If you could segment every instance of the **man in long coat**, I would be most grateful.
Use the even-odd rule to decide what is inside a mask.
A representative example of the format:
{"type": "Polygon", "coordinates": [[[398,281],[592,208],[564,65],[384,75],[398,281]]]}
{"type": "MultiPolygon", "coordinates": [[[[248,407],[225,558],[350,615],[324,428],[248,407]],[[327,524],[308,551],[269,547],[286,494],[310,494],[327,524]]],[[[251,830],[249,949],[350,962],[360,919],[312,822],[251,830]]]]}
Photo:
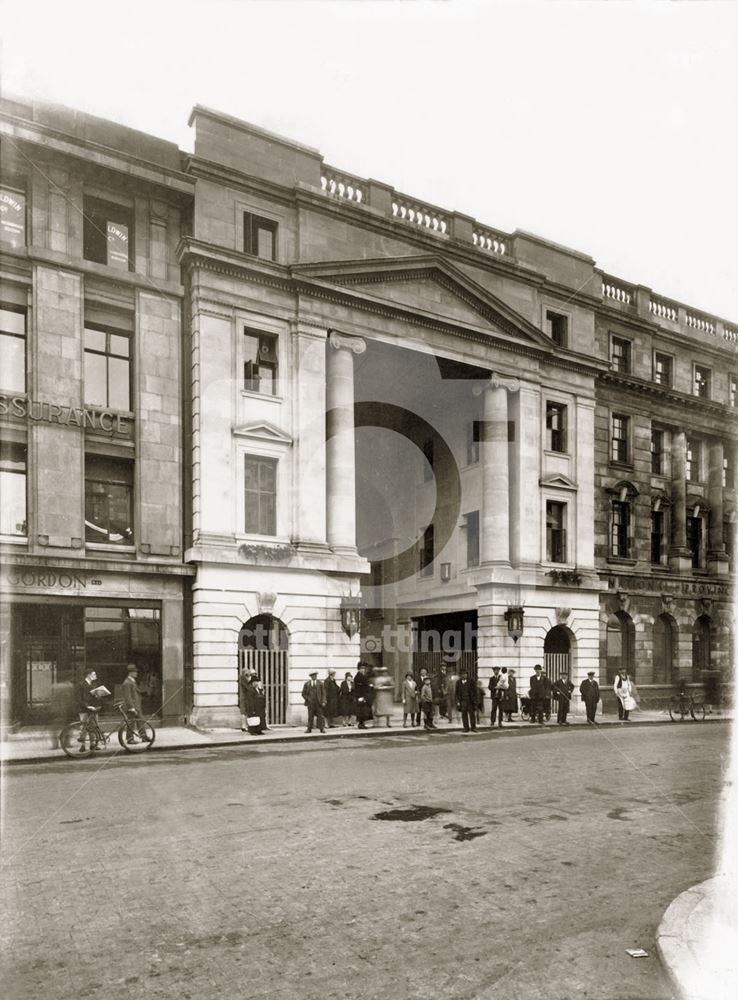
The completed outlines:
{"type": "Polygon", "coordinates": [[[542,667],[539,663],[534,666],[535,672],[530,681],[531,715],[531,722],[537,722],[542,725],[544,724],[544,714],[546,701],[550,696],[550,681],[542,672],[542,667]]]}
{"type": "Polygon", "coordinates": [[[461,714],[464,733],[476,733],[476,712],[478,705],[479,690],[475,681],[469,680],[467,668],[461,667],[455,687],[455,704],[461,714]]]}
{"type": "Polygon", "coordinates": [[[334,720],[339,714],[339,704],[340,688],[335,678],[336,670],[331,668],[327,672],[327,676],[324,683],[326,699],[325,714],[329,728],[336,728],[334,720]]]}
{"type": "Polygon", "coordinates": [[[600,697],[598,682],[594,680],[595,670],[590,670],[587,677],[580,685],[580,693],[584,702],[586,710],[588,724],[594,725],[597,707],[600,697]]]}
{"type": "Polygon", "coordinates": [[[356,712],[358,727],[360,729],[366,729],[366,721],[372,718],[372,707],[373,689],[370,683],[368,675],[368,665],[360,660],[357,666],[357,671],[354,678],[354,690],[356,702],[356,712]]]}
{"type": "Polygon", "coordinates": [[[308,712],[307,727],[307,733],[312,732],[314,722],[316,720],[321,733],[325,733],[325,720],[323,712],[326,702],[324,683],[318,679],[318,671],[311,671],[309,680],[303,685],[302,696],[308,712]]]}
{"type": "Polygon", "coordinates": [[[574,687],[570,680],[568,671],[560,675],[553,685],[553,696],[557,703],[557,725],[570,725],[566,720],[570,704],[571,697],[574,687]]]}

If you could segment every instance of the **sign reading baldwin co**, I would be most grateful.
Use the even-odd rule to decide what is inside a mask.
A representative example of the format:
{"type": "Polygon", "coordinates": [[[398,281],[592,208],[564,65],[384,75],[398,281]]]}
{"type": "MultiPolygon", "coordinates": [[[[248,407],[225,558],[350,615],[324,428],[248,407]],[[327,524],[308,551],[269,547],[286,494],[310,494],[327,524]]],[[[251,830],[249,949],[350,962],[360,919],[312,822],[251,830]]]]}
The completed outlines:
{"type": "Polygon", "coordinates": [[[126,418],[117,413],[106,410],[79,408],[32,400],[22,396],[8,396],[0,393],[0,417],[9,415],[16,418],[60,424],[124,434],[129,430],[126,418]]]}

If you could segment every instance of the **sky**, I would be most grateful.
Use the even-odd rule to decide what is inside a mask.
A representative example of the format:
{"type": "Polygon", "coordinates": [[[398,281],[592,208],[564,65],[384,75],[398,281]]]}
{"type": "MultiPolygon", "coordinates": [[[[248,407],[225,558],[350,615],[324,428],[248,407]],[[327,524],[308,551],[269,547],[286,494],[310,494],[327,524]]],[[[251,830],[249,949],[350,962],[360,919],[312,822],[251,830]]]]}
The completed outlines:
{"type": "Polygon", "coordinates": [[[738,227],[735,40],[738,36],[738,3],[496,3],[489,0],[251,0],[151,0],[147,2],[0,0],[0,85],[3,93],[53,100],[161,136],[191,150],[190,109],[199,102],[318,148],[330,165],[393,185],[398,191],[471,216],[502,231],[526,230],[591,255],[606,272],[738,323],[737,239],[738,227]]]}

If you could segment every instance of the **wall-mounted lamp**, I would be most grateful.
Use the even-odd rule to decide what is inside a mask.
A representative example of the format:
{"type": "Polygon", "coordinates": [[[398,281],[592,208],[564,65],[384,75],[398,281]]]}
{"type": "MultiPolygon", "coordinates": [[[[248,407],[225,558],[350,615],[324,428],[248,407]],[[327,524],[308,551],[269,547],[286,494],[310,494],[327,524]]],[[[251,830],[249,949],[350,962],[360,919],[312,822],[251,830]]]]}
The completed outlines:
{"type": "Polygon", "coordinates": [[[524,628],[524,608],[521,606],[510,606],[504,614],[508,629],[508,633],[516,644],[523,632],[524,628]]]}
{"type": "Polygon", "coordinates": [[[440,577],[441,581],[445,583],[450,581],[451,577],[451,563],[446,562],[440,564],[440,577]]]}
{"type": "Polygon", "coordinates": [[[349,638],[353,638],[359,630],[360,626],[362,601],[361,595],[350,595],[342,598],[340,606],[341,622],[343,631],[349,638]]]}

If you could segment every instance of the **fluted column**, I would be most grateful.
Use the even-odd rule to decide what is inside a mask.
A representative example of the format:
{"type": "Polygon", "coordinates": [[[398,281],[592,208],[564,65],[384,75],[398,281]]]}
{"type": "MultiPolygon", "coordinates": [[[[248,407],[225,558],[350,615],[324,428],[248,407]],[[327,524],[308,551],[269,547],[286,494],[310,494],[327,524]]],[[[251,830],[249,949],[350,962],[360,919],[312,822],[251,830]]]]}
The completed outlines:
{"type": "Polygon", "coordinates": [[[684,431],[672,432],[671,458],[672,462],[672,491],[671,544],[669,552],[669,566],[679,572],[689,572],[691,568],[691,551],[687,548],[686,527],[686,435],[684,431]]]}
{"type": "Polygon", "coordinates": [[[708,491],[708,502],[710,507],[709,538],[707,562],[709,571],[715,575],[727,575],[729,570],[729,564],[723,537],[724,510],[722,481],[723,474],[724,447],[722,441],[712,441],[709,448],[708,491]]]}
{"type": "Polygon", "coordinates": [[[326,372],[327,435],[326,452],[327,535],[328,544],[335,550],[356,551],[356,542],[355,457],[354,428],[354,384],[353,355],[362,354],[366,348],[365,340],[331,331],[328,337],[326,372]]]}
{"type": "Polygon", "coordinates": [[[520,386],[519,380],[493,374],[484,389],[484,415],[480,446],[482,471],[481,533],[480,546],[481,563],[497,563],[510,564],[510,522],[509,503],[510,485],[508,451],[508,392],[517,391],[520,386]]]}

